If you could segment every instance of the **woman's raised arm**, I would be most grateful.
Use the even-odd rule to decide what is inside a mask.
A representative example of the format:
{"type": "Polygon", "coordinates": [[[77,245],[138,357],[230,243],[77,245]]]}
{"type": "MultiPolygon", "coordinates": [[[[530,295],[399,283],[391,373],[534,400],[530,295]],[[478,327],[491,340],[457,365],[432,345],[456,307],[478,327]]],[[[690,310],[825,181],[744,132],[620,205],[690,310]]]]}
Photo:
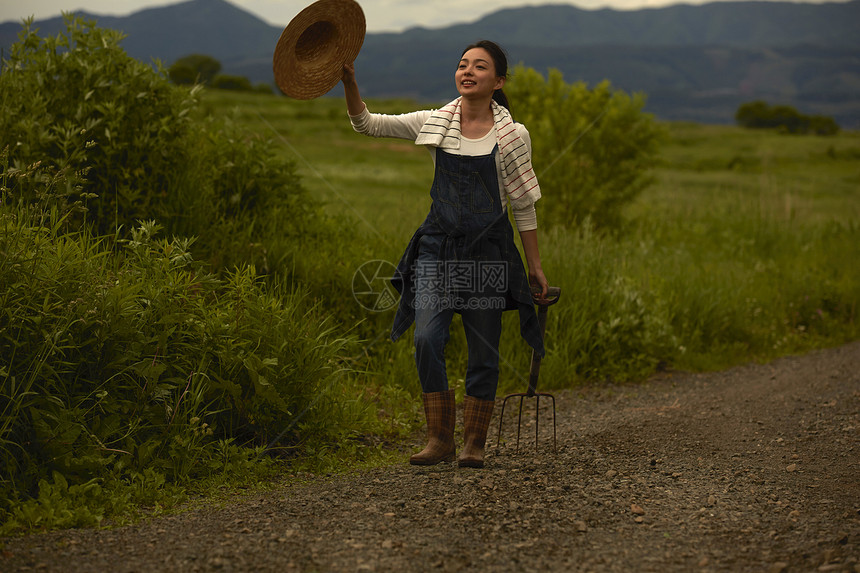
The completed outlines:
{"type": "Polygon", "coordinates": [[[356,116],[362,113],[365,108],[365,105],[361,98],[355,75],[354,63],[343,64],[342,81],[344,88],[348,111],[349,115],[356,116]]]}

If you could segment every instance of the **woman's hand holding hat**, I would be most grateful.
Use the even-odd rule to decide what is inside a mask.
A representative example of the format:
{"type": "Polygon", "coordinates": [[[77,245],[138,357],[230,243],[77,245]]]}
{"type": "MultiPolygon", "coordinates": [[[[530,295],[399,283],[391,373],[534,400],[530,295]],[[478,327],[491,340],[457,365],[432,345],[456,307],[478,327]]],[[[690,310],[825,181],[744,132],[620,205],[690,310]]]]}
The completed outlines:
{"type": "Polygon", "coordinates": [[[363,43],[366,27],[365,15],[358,3],[353,0],[317,0],[298,14],[285,28],[277,44],[273,58],[273,68],[276,84],[284,94],[297,99],[312,99],[323,95],[336,86],[343,76],[343,63],[350,64],[356,59],[363,43]]]}

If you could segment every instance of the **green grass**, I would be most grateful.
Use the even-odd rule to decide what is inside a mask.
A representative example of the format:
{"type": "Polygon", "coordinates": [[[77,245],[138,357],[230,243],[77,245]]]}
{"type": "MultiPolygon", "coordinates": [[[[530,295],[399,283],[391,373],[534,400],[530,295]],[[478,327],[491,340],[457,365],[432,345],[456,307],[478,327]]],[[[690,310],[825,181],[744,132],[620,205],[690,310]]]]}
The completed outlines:
{"type": "MultiPolygon", "coordinates": [[[[666,125],[670,134],[655,170],[658,180],[629,210],[631,217],[657,210],[662,215],[692,216],[704,206],[729,200],[745,202],[744,209],[762,208],[768,215],[794,217],[805,222],[857,220],[860,215],[860,134],[850,131],[833,137],[795,136],[723,126],[671,123],[666,125]]],[[[209,91],[202,97],[205,111],[234,114],[237,121],[267,137],[272,137],[285,155],[296,162],[305,184],[317,190],[334,211],[363,216],[382,234],[413,230],[426,214],[429,203],[428,191],[433,167],[426,151],[409,141],[367,138],[352,131],[342,98],[323,98],[307,102],[276,96],[209,91]]],[[[371,112],[401,113],[417,109],[411,101],[369,101],[371,112]]],[[[551,190],[546,190],[542,208],[551,208],[551,190]]]]}
{"type": "Polygon", "coordinates": [[[834,137],[790,136],[768,131],[745,130],[730,126],[707,126],[681,123],[669,125],[670,138],[662,153],[663,164],[657,169],[658,183],[643,196],[631,210],[634,215],[653,211],[681,216],[696,216],[705,204],[727,209],[758,210],[768,217],[796,219],[804,223],[835,221],[846,222],[857,221],[860,214],[860,133],[844,133],[834,137]]]}
{"type": "MultiPolygon", "coordinates": [[[[272,138],[275,145],[280,146],[285,156],[294,161],[304,183],[328,204],[330,212],[347,214],[357,219],[358,231],[399,236],[417,227],[426,215],[430,203],[427,191],[432,175],[432,162],[427,150],[408,141],[388,139],[369,139],[354,132],[350,125],[344,101],[330,98],[300,102],[277,96],[208,91],[203,99],[203,110],[218,113],[233,113],[236,120],[264,136],[272,138]]],[[[372,102],[371,110],[386,113],[405,113],[413,108],[409,101],[372,102]]]]}
{"type": "MultiPolygon", "coordinates": [[[[833,137],[792,136],[733,127],[667,123],[668,139],[654,168],[657,182],[626,209],[627,224],[615,238],[578,228],[540,228],[541,251],[549,281],[564,288],[564,303],[552,309],[547,338],[549,349],[541,385],[565,387],[586,379],[638,379],[660,368],[711,369],[839,343],[858,336],[856,300],[860,299],[860,269],[845,262],[859,259],[860,243],[860,135],[846,132],[833,137]]],[[[356,240],[365,243],[365,255],[394,262],[428,210],[432,165],[425,151],[408,141],[367,138],[351,131],[342,98],[326,98],[303,103],[282,97],[206,92],[203,105],[222,114],[231,109],[239,121],[269,137],[296,163],[304,184],[326,201],[328,211],[352,216],[356,240]]],[[[501,389],[518,388],[527,369],[528,353],[516,331],[516,323],[506,315],[501,389]]],[[[383,351],[388,364],[370,363],[386,376],[413,377],[408,340],[383,351]]],[[[452,380],[460,378],[465,359],[456,327],[448,361],[452,380]]],[[[370,101],[371,111],[402,113],[416,108],[408,101],[370,101]]],[[[384,333],[390,317],[364,317],[371,322],[368,332],[384,333]]],[[[537,212],[554,208],[552,189],[545,189],[537,212]]]]}

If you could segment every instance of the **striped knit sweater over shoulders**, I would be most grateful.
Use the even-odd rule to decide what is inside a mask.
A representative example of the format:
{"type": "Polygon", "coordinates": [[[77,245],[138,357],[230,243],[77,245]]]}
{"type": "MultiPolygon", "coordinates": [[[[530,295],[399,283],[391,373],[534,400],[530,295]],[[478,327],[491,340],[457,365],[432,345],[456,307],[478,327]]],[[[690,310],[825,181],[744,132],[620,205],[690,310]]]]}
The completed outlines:
{"type": "MultiPolygon", "coordinates": [[[[515,123],[506,109],[493,102],[493,109],[496,138],[488,138],[484,145],[488,145],[490,151],[498,142],[499,152],[496,157],[501,203],[510,204],[518,230],[522,232],[537,229],[537,224],[534,204],[540,197],[540,189],[531,164],[531,143],[528,131],[522,124],[515,123]]],[[[450,153],[466,155],[482,155],[490,152],[476,153],[472,145],[474,141],[463,138],[460,129],[460,98],[437,110],[425,110],[397,115],[371,114],[366,107],[359,115],[349,116],[353,127],[356,132],[375,137],[391,137],[411,140],[426,147],[435,161],[436,148],[440,148],[450,153]]]]}

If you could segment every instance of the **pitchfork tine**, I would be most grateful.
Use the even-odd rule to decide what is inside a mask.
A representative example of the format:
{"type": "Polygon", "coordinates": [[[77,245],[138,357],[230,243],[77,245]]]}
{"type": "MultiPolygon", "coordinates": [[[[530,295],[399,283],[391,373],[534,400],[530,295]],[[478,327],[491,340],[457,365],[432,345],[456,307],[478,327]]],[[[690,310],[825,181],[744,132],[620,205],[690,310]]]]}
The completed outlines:
{"type": "MultiPolygon", "coordinates": [[[[520,397],[520,401],[518,413],[518,420],[516,450],[518,453],[521,431],[523,403],[525,397],[535,397],[536,410],[535,419],[535,447],[538,449],[540,412],[540,396],[546,396],[552,399],[553,423],[553,452],[557,451],[556,420],[556,410],[555,397],[551,394],[536,391],[538,377],[540,369],[541,357],[533,352],[527,392],[510,394],[504,398],[500,414],[499,428],[497,438],[497,448],[501,443],[501,434],[507,400],[514,397],[520,397]]],[[[545,332],[547,308],[558,301],[560,294],[560,288],[551,286],[548,290],[548,296],[545,302],[538,302],[539,307],[538,316],[540,330],[543,338],[545,332]]]]}
{"type": "Polygon", "coordinates": [[[519,410],[518,421],[517,440],[516,451],[518,452],[519,443],[520,439],[521,424],[522,414],[522,409],[524,397],[520,396],[519,410]]]}

